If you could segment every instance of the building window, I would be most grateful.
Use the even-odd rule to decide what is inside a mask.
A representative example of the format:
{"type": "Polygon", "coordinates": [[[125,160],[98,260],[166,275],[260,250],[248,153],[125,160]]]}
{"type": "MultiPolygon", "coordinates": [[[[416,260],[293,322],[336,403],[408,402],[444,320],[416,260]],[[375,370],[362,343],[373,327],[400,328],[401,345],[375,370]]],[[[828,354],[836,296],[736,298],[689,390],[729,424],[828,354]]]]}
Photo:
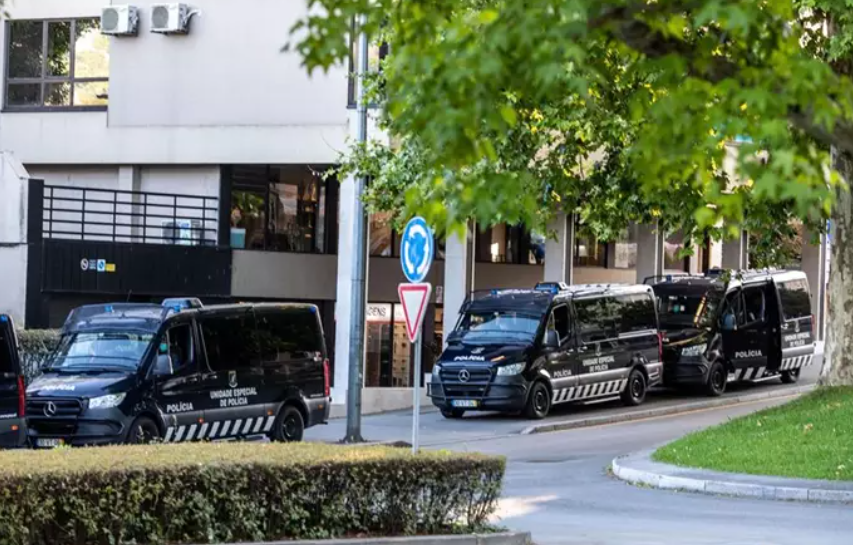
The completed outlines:
{"type": "Polygon", "coordinates": [[[610,243],[613,247],[612,255],[613,259],[612,263],[608,263],[608,266],[618,269],[632,269],[636,268],[637,256],[637,228],[635,224],[631,224],[628,228],[624,229],[616,240],[610,243]]]}
{"type": "MultiPolygon", "coordinates": [[[[400,234],[395,231],[393,225],[391,212],[376,212],[371,215],[369,219],[369,255],[373,257],[400,257],[400,249],[401,243],[400,234]]],[[[435,240],[435,254],[434,258],[438,260],[443,260],[445,256],[445,241],[437,238],[435,240]]]]}
{"type": "Polygon", "coordinates": [[[664,264],[665,270],[682,271],[686,272],[690,270],[689,264],[690,260],[689,256],[679,257],[679,253],[684,249],[683,236],[679,233],[673,233],[666,237],[665,241],[664,264]]]}
{"type": "Polygon", "coordinates": [[[574,242],[574,266],[585,267],[607,267],[607,245],[600,241],[590,234],[586,232],[582,225],[576,225],[576,229],[577,235],[574,242]]]}
{"type": "Polygon", "coordinates": [[[107,106],[108,96],[109,58],[108,38],[100,33],[98,18],[70,20],[28,21],[17,20],[7,23],[8,38],[5,107],[10,110],[19,109],[70,110],[77,109],[102,109],[107,106]]]}
{"type": "Polygon", "coordinates": [[[533,264],[543,264],[545,257],[545,236],[537,233],[530,232],[523,226],[509,226],[502,223],[476,232],[476,261],[484,263],[533,264]]]}
{"type": "MultiPolygon", "coordinates": [[[[350,44],[351,52],[349,64],[348,107],[353,108],[357,107],[357,102],[359,87],[361,83],[357,74],[358,70],[359,41],[355,22],[353,22],[350,37],[350,44]]],[[[387,57],[389,50],[388,44],[376,44],[369,41],[368,50],[368,69],[369,73],[381,73],[381,62],[387,57]]]]}
{"type": "Polygon", "coordinates": [[[231,246],[235,248],[300,253],[330,253],[333,246],[326,223],[329,217],[336,214],[337,203],[328,198],[330,180],[323,180],[323,172],[304,165],[289,165],[285,166],[235,166],[228,169],[231,180],[231,246]]]}
{"type": "Polygon", "coordinates": [[[397,236],[393,228],[391,221],[391,212],[380,212],[370,215],[370,256],[390,257],[399,255],[399,250],[397,242],[397,236]]]}

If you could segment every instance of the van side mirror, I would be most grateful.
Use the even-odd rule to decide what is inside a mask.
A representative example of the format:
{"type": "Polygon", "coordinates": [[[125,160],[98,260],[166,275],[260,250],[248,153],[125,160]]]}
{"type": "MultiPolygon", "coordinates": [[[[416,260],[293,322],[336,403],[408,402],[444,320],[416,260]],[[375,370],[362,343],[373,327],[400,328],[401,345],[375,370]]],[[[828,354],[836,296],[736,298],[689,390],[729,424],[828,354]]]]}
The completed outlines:
{"type": "Polygon", "coordinates": [[[557,332],[550,329],[546,331],[543,343],[544,347],[554,349],[559,348],[559,338],[557,332]]]}
{"type": "Polygon", "coordinates": [[[174,373],[171,357],[169,354],[158,354],[155,364],[154,371],[154,376],[170,376],[174,373]]]}
{"type": "Polygon", "coordinates": [[[737,327],[735,318],[734,314],[728,313],[723,316],[720,323],[722,331],[736,331],[737,327]]]}

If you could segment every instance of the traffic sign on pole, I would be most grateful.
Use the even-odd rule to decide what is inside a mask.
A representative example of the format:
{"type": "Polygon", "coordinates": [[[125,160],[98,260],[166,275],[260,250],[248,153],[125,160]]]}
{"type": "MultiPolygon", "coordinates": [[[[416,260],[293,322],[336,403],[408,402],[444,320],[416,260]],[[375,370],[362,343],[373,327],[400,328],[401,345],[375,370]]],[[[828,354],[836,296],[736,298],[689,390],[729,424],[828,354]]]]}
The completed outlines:
{"type": "Polygon", "coordinates": [[[428,303],[431,295],[432,287],[430,283],[421,283],[413,284],[406,283],[398,285],[398,292],[402,306],[405,320],[407,334],[411,343],[415,343],[418,339],[428,303]]]}
{"type": "Polygon", "coordinates": [[[414,348],[413,420],[412,449],[415,454],[419,449],[419,425],[421,382],[423,379],[421,371],[422,342],[421,329],[432,289],[431,284],[423,282],[428,275],[435,253],[435,245],[432,231],[422,217],[415,217],[408,222],[402,234],[400,258],[403,272],[410,283],[398,286],[398,292],[404,312],[407,334],[414,348]]]}
{"type": "Polygon", "coordinates": [[[407,223],[401,238],[401,251],[400,255],[403,272],[410,283],[422,283],[428,273],[434,257],[435,247],[432,231],[422,217],[415,217],[407,223]]]}

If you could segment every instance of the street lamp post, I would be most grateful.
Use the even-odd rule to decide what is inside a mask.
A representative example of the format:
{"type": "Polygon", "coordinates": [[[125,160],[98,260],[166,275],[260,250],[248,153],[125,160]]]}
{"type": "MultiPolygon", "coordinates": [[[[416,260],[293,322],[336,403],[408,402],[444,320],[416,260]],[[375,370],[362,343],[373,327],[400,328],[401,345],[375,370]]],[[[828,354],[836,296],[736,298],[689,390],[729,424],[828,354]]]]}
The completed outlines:
{"type": "MultiPolygon", "coordinates": [[[[351,260],[351,286],[349,362],[349,380],[347,394],[347,429],[344,443],[354,443],[363,441],[361,433],[362,377],[364,348],[366,269],[366,221],[364,205],[362,198],[367,179],[360,174],[355,180],[355,211],[353,225],[354,242],[351,260]]],[[[364,144],[367,139],[367,107],[365,96],[364,78],[368,71],[368,38],[365,30],[366,16],[361,14],[358,18],[358,54],[356,74],[358,128],[357,141],[364,144]]]]}

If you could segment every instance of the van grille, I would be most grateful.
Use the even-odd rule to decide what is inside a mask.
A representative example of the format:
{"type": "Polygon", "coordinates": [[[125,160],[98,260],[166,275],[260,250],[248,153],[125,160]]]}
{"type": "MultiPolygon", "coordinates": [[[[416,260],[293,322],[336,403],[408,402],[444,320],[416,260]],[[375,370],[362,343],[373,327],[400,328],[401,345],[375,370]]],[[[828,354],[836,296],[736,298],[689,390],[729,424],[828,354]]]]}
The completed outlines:
{"type": "Polygon", "coordinates": [[[61,418],[76,417],[80,415],[82,411],[82,405],[79,400],[67,399],[29,399],[26,404],[26,416],[29,418],[61,418]],[[52,403],[55,410],[55,412],[48,410],[48,405],[52,403]]]}
{"type": "Polygon", "coordinates": [[[440,374],[441,383],[446,397],[459,397],[464,398],[468,397],[477,398],[484,397],[492,380],[492,372],[489,368],[466,367],[458,366],[450,367],[442,366],[440,374]],[[468,374],[468,380],[465,381],[461,380],[460,374],[464,369],[468,374]]]}

